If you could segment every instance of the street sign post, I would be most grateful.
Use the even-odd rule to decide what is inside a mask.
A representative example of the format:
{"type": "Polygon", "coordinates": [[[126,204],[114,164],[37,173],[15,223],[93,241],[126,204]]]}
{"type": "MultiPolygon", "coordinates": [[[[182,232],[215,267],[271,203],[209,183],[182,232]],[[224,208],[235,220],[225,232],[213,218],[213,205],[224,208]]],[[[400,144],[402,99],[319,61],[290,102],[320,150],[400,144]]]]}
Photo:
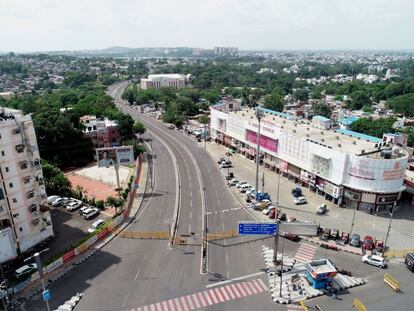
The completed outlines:
{"type": "Polygon", "coordinates": [[[44,302],[45,301],[49,301],[51,299],[51,295],[50,290],[46,289],[48,290],[44,290],[42,294],[44,302]]]}
{"type": "Polygon", "coordinates": [[[278,231],[278,224],[273,222],[239,222],[238,227],[238,234],[241,235],[275,235],[278,231]]]}

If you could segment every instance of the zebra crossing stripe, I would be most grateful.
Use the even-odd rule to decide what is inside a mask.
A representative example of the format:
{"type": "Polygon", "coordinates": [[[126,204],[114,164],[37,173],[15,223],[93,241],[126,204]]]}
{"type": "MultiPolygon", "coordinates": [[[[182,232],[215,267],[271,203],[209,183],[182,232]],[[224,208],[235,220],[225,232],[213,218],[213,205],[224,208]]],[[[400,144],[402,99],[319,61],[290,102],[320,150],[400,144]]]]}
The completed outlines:
{"type": "Polygon", "coordinates": [[[208,306],[222,303],[267,291],[267,288],[263,281],[259,277],[259,279],[236,283],[214,288],[207,290],[175,298],[136,308],[130,309],[130,311],[190,311],[203,308],[208,306]]]}

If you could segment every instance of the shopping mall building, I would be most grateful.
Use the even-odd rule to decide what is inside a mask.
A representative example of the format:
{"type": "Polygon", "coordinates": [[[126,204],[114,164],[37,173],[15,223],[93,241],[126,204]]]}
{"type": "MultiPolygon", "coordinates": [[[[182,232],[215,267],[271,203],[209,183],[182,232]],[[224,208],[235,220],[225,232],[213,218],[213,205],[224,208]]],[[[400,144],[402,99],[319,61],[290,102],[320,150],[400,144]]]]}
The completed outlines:
{"type": "MultiPolygon", "coordinates": [[[[314,117],[312,121],[299,119],[287,114],[261,108],[262,115],[260,123],[260,157],[263,164],[268,168],[291,178],[335,203],[344,207],[349,207],[370,212],[379,212],[387,210],[399,199],[403,190],[404,173],[408,160],[408,152],[402,147],[397,146],[396,140],[401,139],[398,135],[386,135],[381,139],[343,129],[333,130],[329,119],[319,116],[314,117]]],[[[259,123],[254,109],[245,109],[236,111],[236,107],[230,110],[227,105],[219,104],[211,107],[211,137],[216,143],[223,144],[250,159],[255,160],[259,123]]]]}

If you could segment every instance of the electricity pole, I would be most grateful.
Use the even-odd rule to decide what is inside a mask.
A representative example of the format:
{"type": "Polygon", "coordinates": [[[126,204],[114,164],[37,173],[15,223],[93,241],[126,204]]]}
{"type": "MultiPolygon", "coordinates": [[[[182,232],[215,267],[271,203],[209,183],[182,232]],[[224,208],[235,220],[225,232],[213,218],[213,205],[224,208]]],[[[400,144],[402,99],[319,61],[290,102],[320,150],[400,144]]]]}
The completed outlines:
{"type": "Polygon", "coordinates": [[[256,185],[256,191],[258,191],[259,187],[259,174],[260,154],[260,131],[261,119],[263,115],[262,111],[258,108],[260,107],[256,107],[256,116],[258,120],[258,127],[257,138],[256,145],[257,143],[256,158],[256,182],[255,187],[256,185]]]}
{"type": "Polygon", "coordinates": [[[388,242],[389,232],[390,234],[391,224],[393,219],[394,209],[395,211],[396,202],[394,202],[394,204],[392,208],[392,210],[390,214],[390,218],[389,225],[387,231],[386,237],[384,243],[382,252],[382,256],[384,256],[385,251],[387,242],[388,242]]]}

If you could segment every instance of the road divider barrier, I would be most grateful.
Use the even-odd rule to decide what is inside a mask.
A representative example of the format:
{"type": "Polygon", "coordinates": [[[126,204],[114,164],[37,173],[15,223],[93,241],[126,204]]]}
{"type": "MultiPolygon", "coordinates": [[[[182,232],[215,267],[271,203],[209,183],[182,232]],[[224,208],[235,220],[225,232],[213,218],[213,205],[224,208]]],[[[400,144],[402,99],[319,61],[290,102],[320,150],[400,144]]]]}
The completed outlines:
{"type": "Polygon", "coordinates": [[[359,299],[355,298],[353,302],[353,305],[352,305],[356,310],[361,311],[367,311],[367,308],[365,306],[359,299]]]}
{"type": "Polygon", "coordinates": [[[234,229],[225,231],[219,232],[217,232],[207,233],[207,241],[212,241],[230,238],[233,238],[238,237],[238,230],[234,229]]]}
{"type": "Polygon", "coordinates": [[[130,231],[123,231],[120,235],[125,238],[138,239],[153,239],[166,240],[170,239],[170,233],[167,231],[140,231],[136,232],[130,231]]]}
{"type": "Polygon", "coordinates": [[[387,273],[385,273],[384,276],[384,282],[388,285],[394,290],[397,292],[401,291],[400,290],[400,284],[394,277],[387,273]]]}

